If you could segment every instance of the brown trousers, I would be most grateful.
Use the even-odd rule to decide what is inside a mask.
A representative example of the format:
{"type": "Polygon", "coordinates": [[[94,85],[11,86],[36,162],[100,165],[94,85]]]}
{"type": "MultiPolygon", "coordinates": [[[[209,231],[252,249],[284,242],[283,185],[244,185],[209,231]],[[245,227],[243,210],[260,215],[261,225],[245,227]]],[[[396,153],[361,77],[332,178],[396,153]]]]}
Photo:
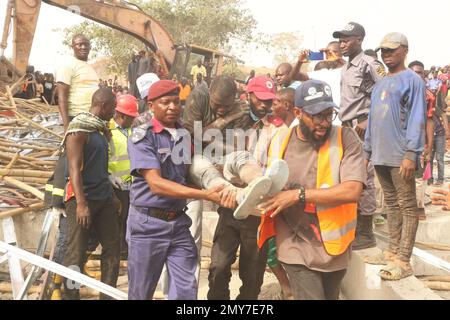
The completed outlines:
{"type": "MultiPolygon", "coordinates": [[[[101,262],[101,281],[115,288],[117,282],[119,270],[120,258],[120,237],[118,213],[113,200],[108,198],[108,200],[98,201],[87,200],[91,215],[91,225],[102,247],[101,262]]],[[[86,253],[90,234],[89,229],[83,227],[77,222],[76,215],[77,204],[74,198],[66,202],[66,209],[68,229],[67,240],[67,251],[64,260],[63,265],[70,268],[75,268],[81,272],[87,259],[86,253]]],[[[70,280],[64,280],[64,290],[66,299],[79,299],[79,291],[76,285],[70,280]]],[[[101,294],[99,299],[109,299],[106,295],[101,294]]]]}

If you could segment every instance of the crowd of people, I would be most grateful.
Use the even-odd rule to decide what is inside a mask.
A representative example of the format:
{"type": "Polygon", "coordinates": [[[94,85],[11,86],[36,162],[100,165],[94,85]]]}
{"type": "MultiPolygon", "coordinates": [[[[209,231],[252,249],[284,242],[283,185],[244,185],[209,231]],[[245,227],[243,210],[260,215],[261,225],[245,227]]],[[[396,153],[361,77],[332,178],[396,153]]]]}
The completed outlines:
{"type": "Polygon", "coordinates": [[[28,66],[26,70],[25,79],[24,83],[20,89],[15,95],[15,97],[26,99],[30,99],[39,98],[44,102],[44,101],[51,105],[57,105],[58,97],[56,93],[56,83],[54,79],[54,75],[51,73],[43,73],[39,71],[35,71],[33,66],[28,66]]]}
{"type": "MultiPolygon", "coordinates": [[[[365,28],[351,21],[343,29],[330,34],[334,39],[323,49],[324,59],[316,63],[313,71],[304,72],[310,51],[302,50],[294,64],[282,63],[276,68],[274,78],[251,72],[244,86],[238,86],[232,76],[218,75],[209,84],[204,81],[206,71],[201,60],[191,69],[191,79],[161,80],[150,57],[144,51],[129,64],[129,90],[112,90],[114,82],[101,83],[88,61],[90,39],[78,34],[72,40],[74,56],[56,75],[59,109],[65,130],[64,148],[52,190],[65,190],[58,201],[51,205],[66,209],[62,217],[55,260],[67,267],[83,268],[90,243],[101,243],[101,281],[113,286],[117,283],[120,259],[128,259],[129,299],[152,299],[159,280],[168,299],[197,300],[200,265],[203,200],[217,203],[219,217],[212,244],[208,299],[230,299],[231,267],[239,255],[239,273],[242,283],[237,299],[256,300],[261,289],[267,264],[280,282],[280,299],[338,299],[342,281],[347,271],[352,251],[376,247],[372,220],[379,207],[387,216],[390,246],[379,255],[366,257],[366,263],[382,265],[380,277],[386,280],[398,280],[414,274],[410,262],[420,215],[416,197],[416,175],[420,168],[436,159],[438,164],[437,186],[445,181],[443,156],[448,129],[446,112],[450,67],[432,67],[428,73],[418,60],[406,65],[409,44],[406,35],[394,32],[386,35],[375,50],[363,51],[365,28]]],[[[64,286],[65,299],[79,299],[78,288],[64,286]]]]}

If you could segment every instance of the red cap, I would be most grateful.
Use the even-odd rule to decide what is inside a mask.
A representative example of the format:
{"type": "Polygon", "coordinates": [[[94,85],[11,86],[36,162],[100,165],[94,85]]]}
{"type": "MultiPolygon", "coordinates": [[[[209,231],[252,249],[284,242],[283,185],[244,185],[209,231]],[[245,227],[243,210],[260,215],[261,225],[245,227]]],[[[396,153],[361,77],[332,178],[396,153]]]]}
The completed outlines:
{"type": "Polygon", "coordinates": [[[121,95],[117,98],[116,111],[132,117],[137,117],[138,115],[138,102],[136,98],[133,96],[128,94],[126,95],[121,95]]]}
{"type": "Polygon", "coordinates": [[[275,93],[275,84],[273,80],[265,76],[259,76],[250,80],[249,84],[247,86],[247,92],[250,93],[254,93],[256,97],[260,100],[272,100],[276,98],[275,93]]]}
{"type": "Polygon", "coordinates": [[[173,81],[169,80],[161,80],[152,84],[149,90],[147,98],[147,101],[151,101],[159,98],[173,92],[174,93],[170,95],[178,95],[179,89],[178,85],[173,81]]]}

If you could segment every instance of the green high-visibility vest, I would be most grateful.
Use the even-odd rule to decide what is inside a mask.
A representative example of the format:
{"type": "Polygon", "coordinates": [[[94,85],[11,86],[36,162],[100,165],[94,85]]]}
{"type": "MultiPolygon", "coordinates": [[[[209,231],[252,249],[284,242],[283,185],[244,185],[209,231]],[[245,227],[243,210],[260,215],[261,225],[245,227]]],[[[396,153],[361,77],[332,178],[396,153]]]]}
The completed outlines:
{"type": "MultiPolygon", "coordinates": [[[[114,177],[119,177],[125,183],[131,183],[132,178],[130,174],[130,161],[128,156],[127,147],[127,142],[128,138],[119,128],[111,129],[112,137],[111,141],[109,145],[109,155],[108,172],[114,177]]],[[[132,130],[127,129],[128,135],[129,136],[132,130]]]]}

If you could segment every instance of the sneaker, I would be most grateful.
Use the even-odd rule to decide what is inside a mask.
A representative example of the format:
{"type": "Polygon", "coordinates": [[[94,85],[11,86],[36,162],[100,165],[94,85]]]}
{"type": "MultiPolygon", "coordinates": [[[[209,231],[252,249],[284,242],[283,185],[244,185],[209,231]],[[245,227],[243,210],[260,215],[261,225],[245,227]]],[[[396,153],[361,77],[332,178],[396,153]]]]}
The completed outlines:
{"type": "Polygon", "coordinates": [[[271,179],[272,183],[269,192],[271,194],[279,192],[283,189],[287,182],[289,177],[289,168],[285,160],[279,159],[275,159],[267,169],[265,175],[271,179]]]}
{"type": "Polygon", "coordinates": [[[269,177],[264,176],[256,179],[238,194],[237,199],[239,204],[233,214],[234,218],[239,220],[246,219],[249,215],[253,215],[260,216],[260,214],[256,208],[261,201],[262,196],[267,195],[271,187],[272,182],[269,177]]]}
{"type": "Polygon", "coordinates": [[[438,180],[435,184],[435,186],[442,186],[443,185],[443,181],[438,180]]]}

